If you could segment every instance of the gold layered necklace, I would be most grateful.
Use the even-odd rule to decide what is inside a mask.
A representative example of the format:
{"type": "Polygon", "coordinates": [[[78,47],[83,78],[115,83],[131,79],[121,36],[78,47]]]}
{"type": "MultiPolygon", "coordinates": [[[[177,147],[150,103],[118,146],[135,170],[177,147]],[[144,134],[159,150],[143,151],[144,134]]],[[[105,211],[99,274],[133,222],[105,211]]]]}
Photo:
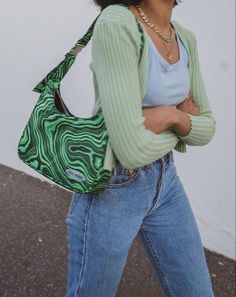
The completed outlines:
{"type": "Polygon", "coordinates": [[[170,50],[168,50],[164,43],[164,46],[167,52],[167,57],[169,61],[173,60],[175,54],[171,53],[172,49],[173,42],[172,42],[175,36],[175,32],[172,27],[170,23],[169,26],[171,34],[169,37],[164,35],[158,28],[157,26],[150,22],[150,21],[144,13],[141,7],[138,4],[134,6],[137,8],[137,9],[141,18],[160,36],[165,42],[170,43],[171,41],[171,46],[170,50]]]}

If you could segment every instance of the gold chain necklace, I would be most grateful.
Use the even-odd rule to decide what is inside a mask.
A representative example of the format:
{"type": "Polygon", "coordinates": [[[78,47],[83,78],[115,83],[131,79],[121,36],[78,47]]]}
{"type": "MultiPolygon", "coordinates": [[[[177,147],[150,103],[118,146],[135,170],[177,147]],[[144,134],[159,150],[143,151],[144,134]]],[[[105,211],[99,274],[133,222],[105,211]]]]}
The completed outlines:
{"type": "Polygon", "coordinates": [[[175,32],[170,24],[169,25],[171,33],[171,35],[170,37],[166,37],[155,25],[151,23],[144,13],[142,9],[139,5],[135,5],[135,6],[138,10],[140,15],[145,22],[163,39],[167,42],[171,42],[171,47],[169,51],[163,42],[163,44],[167,52],[167,57],[169,61],[172,61],[174,57],[174,54],[171,53],[173,43],[172,41],[175,35],[175,32]]]}
{"type": "Polygon", "coordinates": [[[171,54],[173,42],[171,42],[171,47],[169,51],[163,42],[163,44],[167,52],[167,56],[169,61],[172,61],[174,57],[174,55],[172,52],[171,54]]]}
{"type": "Polygon", "coordinates": [[[156,33],[163,39],[167,42],[171,42],[173,39],[175,35],[175,33],[170,24],[169,25],[171,32],[171,36],[169,37],[165,36],[158,28],[157,26],[156,26],[152,23],[150,21],[144,13],[141,7],[138,4],[134,6],[137,8],[137,9],[139,13],[142,18],[156,33]]]}

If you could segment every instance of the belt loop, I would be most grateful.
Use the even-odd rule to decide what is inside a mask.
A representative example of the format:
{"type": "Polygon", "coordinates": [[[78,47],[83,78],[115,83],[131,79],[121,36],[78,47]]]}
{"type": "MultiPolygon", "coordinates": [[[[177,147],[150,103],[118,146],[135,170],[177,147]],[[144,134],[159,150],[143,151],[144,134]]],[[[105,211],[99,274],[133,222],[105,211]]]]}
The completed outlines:
{"type": "Polygon", "coordinates": [[[159,159],[162,165],[164,165],[165,160],[164,162],[164,160],[165,156],[164,156],[159,159]]]}
{"type": "Polygon", "coordinates": [[[172,161],[171,160],[171,152],[168,152],[168,162],[172,161]]]}
{"type": "Polygon", "coordinates": [[[174,161],[174,157],[172,149],[171,151],[171,159],[173,163],[174,161]]]}

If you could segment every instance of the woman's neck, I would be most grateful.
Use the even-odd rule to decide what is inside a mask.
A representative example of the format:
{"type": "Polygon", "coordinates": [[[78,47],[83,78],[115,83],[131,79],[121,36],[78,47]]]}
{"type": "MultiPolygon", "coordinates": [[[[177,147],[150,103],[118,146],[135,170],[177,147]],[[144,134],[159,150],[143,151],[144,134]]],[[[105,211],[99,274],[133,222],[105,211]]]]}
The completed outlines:
{"type": "Polygon", "coordinates": [[[162,32],[169,32],[169,24],[171,20],[172,12],[174,1],[175,0],[143,0],[139,6],[143,9],[144,13],[148,18],[151,22],[158,26],[162,32]]]}

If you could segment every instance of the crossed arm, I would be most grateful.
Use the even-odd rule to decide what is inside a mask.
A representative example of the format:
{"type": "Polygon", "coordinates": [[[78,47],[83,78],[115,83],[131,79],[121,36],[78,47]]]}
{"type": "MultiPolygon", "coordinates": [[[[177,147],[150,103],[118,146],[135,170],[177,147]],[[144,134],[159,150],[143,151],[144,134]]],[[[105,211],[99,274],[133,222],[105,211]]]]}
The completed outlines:
{"type": "Polygon", "coordinates": [[[160,133],[165,130],[170,128],[178,136],[186,136],[190,133],[191,127],[191,120],[188,113],[197,116],[201,114],[198,105],[194,104],[192,100],[191,94],[189,94],[184,101],[177,105],[176,107],[168,105],[157,106],[149,108],[143,108],[142,111],[144,117],[146,118],[144,123],[146,128],[156,133],[160,133]]]}

